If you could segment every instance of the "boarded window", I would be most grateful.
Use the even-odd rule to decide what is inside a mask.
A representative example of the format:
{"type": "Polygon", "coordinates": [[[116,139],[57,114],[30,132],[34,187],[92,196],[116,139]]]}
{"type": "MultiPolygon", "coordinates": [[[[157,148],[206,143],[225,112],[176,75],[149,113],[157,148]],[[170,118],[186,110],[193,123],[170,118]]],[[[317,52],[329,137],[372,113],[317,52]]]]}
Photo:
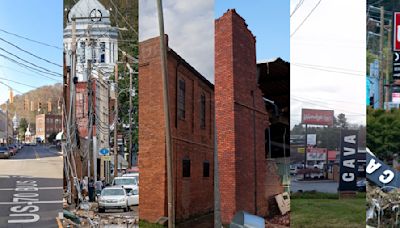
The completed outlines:
{"type": "Polygon", "coordinates": [[[185,119],[185,81],[183,80],[179,80],[178,95],[178,112],[177,114],[179,119],[185,119]]]}
{"type": "Polygon", "coordinates": [[[191,164],[189,159],[184,159],[182,164],[183,170],[183,177],[190,177],[190,174],[191,164]]]}
{"type": "Polygon", "coordinates": [[[210,175],[210,165],[208,161],[205,161],[203,164],[203,177],[209,177],[210,175]]]}
{"type": "Polygon", "coordinates": [[[200,127],[204,129],[206,126],[206,99],[205,94],[201,94],[200,101],[200,127]]]}

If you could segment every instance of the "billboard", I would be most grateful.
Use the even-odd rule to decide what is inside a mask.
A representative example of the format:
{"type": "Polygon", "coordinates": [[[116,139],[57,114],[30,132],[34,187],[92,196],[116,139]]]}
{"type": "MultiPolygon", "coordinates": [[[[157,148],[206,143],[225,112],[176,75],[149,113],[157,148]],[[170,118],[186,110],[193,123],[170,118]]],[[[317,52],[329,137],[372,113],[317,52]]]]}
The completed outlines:
{"type": "Polygon", "coordinates": [[[393,19],[393,51],[400,51],[400,12],[394,12],[393,19]]]}
{"type": "Polygon", "coordinates": [[[302,122],[303,124],[320,125],[326,125],[330,126],[333,125],[334,113],[334,111],[332,110],[327,110],[307,109],[302,109],[302,122]]]}
{"type": "Polygon", "coordinates": [[[340,168],[339,191],[354,191],[356,190],[358,163],[357,165],[358,142],[358,131],[354,130],[347,130],[343,129],[341,132],[340,168]]]}
{"type": "Polygon", "coordinates": [[[315,146],[316,144],[316,134],[307,134],[307,145],[310,145],[315,146]]]}
{"type": "Polygon", "coordinates": [[[326,161],[327,159],[327,149],[325,148],[307,148],[307,161],[326,161]]]}

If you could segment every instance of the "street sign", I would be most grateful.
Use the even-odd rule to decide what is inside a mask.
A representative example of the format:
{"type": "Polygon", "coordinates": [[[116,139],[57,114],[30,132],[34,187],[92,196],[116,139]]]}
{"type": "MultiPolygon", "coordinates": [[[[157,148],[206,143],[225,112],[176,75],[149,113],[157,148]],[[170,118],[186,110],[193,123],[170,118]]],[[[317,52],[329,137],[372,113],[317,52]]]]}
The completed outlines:
{"type": "Polygon", "coordinates": [[[114,156],[104,156],[102,157],[104,161],[112,161],[113,157],[114,156]]]}
{"type": "Polygon", "coordinates": [[[393,51],[400,51],[400,12],[394,12],[393,19],[394,23],[393,24],[393,51]]]}
{"type": "Polygon", "coordinates": [[[356,191],[357,175],[358,166],[357,162],[358,142],[358,131],[354,130],[341,130],[341,136],[340,169],[339,191],[356,191]]]}
{"type": "Polygon", "coordinates": [[[301,148],[297,148],[297,152],[300,153],[304,153],[305,152],[305,148],[303,147],[301,148]]]}
{"type": "Polygon", "coordinates": [[[109,149],[107,148],[102,148],[101,150],[100,148],[99,155],[101,156],[105,156],[109,155],[109,149]]]}
{"type": "Polygon", "coordinates": [[[393,52],[393,79],[396,80],[400,79],[400,52],[393,52]]]}

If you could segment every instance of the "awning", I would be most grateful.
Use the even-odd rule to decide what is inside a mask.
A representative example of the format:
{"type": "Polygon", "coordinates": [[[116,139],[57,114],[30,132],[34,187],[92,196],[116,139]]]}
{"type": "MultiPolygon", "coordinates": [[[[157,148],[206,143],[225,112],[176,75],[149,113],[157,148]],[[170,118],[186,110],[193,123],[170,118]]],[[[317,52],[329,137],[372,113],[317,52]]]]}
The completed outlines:
{"type": "Polygon", "coordinates": [[[62,140],[63,136],[63,131],[59,132],[56,136],[56,140],[62,140]]]}

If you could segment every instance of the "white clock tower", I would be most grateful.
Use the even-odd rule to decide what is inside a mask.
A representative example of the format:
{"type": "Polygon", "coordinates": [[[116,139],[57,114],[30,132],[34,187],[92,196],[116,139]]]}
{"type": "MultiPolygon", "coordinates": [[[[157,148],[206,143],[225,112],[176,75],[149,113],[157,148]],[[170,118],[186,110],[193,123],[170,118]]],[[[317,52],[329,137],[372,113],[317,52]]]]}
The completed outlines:
{"type": "Polygon", "coordinates": [[[64,48],[67,54],[67,65],[70,65],[71,61],[72,37],[72,21],[76,20],[76,52],[77,56],[76,65],[76,75],[79,81],[88,81],[88,75],[103,75],[103,77],[109,77],[114,70],[114,66],[118,59],[118,32],[117,28],[111,26],[109,11],[97,0],[79,0],[68,12],[68,20],[66,28],[64,30],[64,48]],[[92,71],[88,73],[88,63],[91,63],[92,71]]]}

